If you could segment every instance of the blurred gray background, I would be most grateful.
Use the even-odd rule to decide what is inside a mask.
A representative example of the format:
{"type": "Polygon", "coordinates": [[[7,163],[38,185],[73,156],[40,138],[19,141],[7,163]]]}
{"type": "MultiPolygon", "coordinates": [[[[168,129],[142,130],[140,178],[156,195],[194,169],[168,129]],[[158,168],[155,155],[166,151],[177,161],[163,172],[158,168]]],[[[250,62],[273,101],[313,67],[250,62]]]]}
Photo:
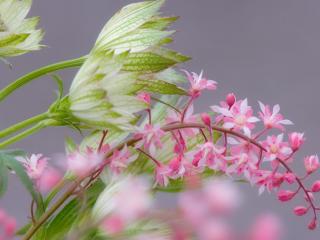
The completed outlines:
{"type": "MultiPolygon", "coordinates": [[[[256,99],[271,104],[279,103],[285,116],[295,123],[295,129],[305,132],[308,141],[299,157],[319,151],[320,122],[319,103],[320,71],[319,63],[320,59],[320,0],[172,0],[168,0],[163,12],[169,15],[178,15],[182,17],[173,27],[178,30],[172,47],[188,55],[193,56],[193,60],[183,67],[197,72],[204,68],[206,76],[219,82],[219,89],[212,94],[206,94],[198,103],[198,111],[205,111],[209,105],[215,104],[229,92],[234,91],[239,98],[248,97],[251,104],[256,106],[256,99]]],[[[74,58],[88,53],[104,23],[117,10],[124,5],[135,1],[113,0],[54,0],[35,0],[29,16],[41,16],[41,26],[46,32],[44,42],[48,47],[40,51],[10,60],[14,66],[13,70],[0,63],[0,86],[3,87],[21,75],[41,66],[61,60],[74,58]]],[[[309,219],[294,217],[291,209],[293,204],[280,204],[274,195],[265,194],[259,197],[256,190],[247,185],[242,185],[246,203],[240,212],[241,216],[238,220],[239,225],[247,226],[256,215],[268,209],[279,214],[284,221],[287,228],[286,240],[298,240],[302,239],[313,240],[319,239],[320,231],[311,232],[305,229],[309,219]]],[[[53,101],[55,85],[49,77],[44,77],[22,89],[0,104],[1,117],[0,126],[2,128],[46,110],[47,106],[53,101]]],[[[22,142],[15,145],[30,152],[50,154],[63,151],[63,137],[72,135],[68,129],[57,128],[45,130],[22,142]]],[[[29,205],[29,198],[19,183],[12,176],[9,191],[5,198],[0,200],[0,204],[10,213],[18,218],[21,224],[26,221],[25,217],[28,213],[29,205]]],[[[74,75],[74,71],[70,70],[60,73],[68,87],[74,75]]],[[[297,166],[302,167],[302,158],[296,158],[297,166]]],[[[169,200],[167,195],[164,199],[169,200]]]]}

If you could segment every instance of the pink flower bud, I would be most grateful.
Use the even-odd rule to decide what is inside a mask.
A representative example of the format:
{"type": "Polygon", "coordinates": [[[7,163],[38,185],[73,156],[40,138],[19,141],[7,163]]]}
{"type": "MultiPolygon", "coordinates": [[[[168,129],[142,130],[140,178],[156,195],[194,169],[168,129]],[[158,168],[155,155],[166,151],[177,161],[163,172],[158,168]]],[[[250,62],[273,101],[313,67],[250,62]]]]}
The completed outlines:
{"type": "Polygon", "coordinates": [[[201,118],[203,122],[205,125],[210,127],[211,125],[211,119],[210,115],[206,113],[202,113],[201,116],[201,118]]]}
{"type": "Polygon", "coordinates": [[[304,133],[292,132],[294,133],[289,134],[289,139],[290,145],[293,151],[295,151],[299,149],[304,142],[305,141],[304,137],[304,133]]]}
{"type": "Polygon", "coordinates": [[[230,93],[228,94],[227,94],[226,98],[226,102],[230,108],[231,107],[234,105],[234,104],[236,100],[236,98],[234,94],[235,93],[230,93]]]}
{"type": "Polygon", "coordinates": [[[306,207],[302,206],[298,206],[294,208],[294,211],[295,215],[300,216],[301,216],[305,215],[308,211],[308,209],[306,207]]]}
{"type": "Polygon", "coordinates": [[[320,180],[316,180],[318,181],[314,182],[311,188],[311,191],[314,192],[320,192],[320,180]]]}
{"type": "Polygon", "coordinates": [[[310,174],[317,170],[320,166],[319,161],[319,159],[317,155],[311,155],[313,156],[309,156],[305,157],[304,162],[307,173],[310,174]]]}
{"type": "Polygon", "coordinates": [[[283,202],[289,201],[290,200],[295,196],[295,192],[294,192],[287,190],[282,190],[278,192],[278,199],[283,202]]]}
{"type": "Polygon", "coordinates": [[[317,226],[317,221],[315,218],[313,219],[312,220],[309,224],[308,227],[310,230],[314,230],[317,226]]]}
{"type": "Polygon", "coordinates": [[[144,102],[149,106],[151,103],[151,98],[150,94],[143,92],[142,92],[138,94],[137,97],[138,99],[144,102]]]}

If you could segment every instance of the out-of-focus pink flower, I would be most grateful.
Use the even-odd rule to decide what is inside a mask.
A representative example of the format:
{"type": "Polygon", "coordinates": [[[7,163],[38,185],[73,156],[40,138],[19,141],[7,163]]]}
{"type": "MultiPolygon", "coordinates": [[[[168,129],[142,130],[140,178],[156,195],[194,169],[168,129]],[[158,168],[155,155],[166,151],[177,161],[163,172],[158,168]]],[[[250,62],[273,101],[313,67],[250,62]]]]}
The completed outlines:
{"type": "Polygon", "coordinates": [[[144,128],[142,130],[138,130],[135,134],[135,138],[138,139],[142,138],[141,139],[136,145],[137,148],[144,147],[144,149],[149,150],[149,151],[152,155],[155,154],[155,153],[157,149],[161,149],[163,145],[160,139],[164,136],[165,132],[161,129],[162,128],[158,125],[145,124],[144,128]]]}
{"type": "Polygon", "coordinates": [[[292,191],[286,190],[282,190],[278,192],[278,199],[283,202],[289,201],[290,200],[294,197],[296,193],[292,191]]]}
{"type": "Polygon", "coordinates": [[[219,214],[228,214],[232,212],[241,205],[241,197],[240,193],[233,183],[232,185],[231,181],[223,180],[211,180],[213,181],[208,181],[203,188],[204,196],[203,196],[208,204],[209,207],[214,213],[219,214]]]}
{"type": "Polygon", "coordinates": [[[201,240],[235,240],[233,232],[229,224],[226,223],[221,220],[210,219],[202,224],[201,226],[198,230],[197,234],[201,240]]]}
{"type": "Polygon", "coordinates": [[[0,227],[2,230],[0,234],[0,239],[2,239],[6,240],[13,239],[14,236],[17,228],[17,224],[15,219],[7,214],[3,209],[0,209],[0,227]]]}
{"type": "Polygon", "coordinates": [[[308,156],[304,158],[304,162],[305,168],[307,173],[310,174],[314,172],[320,168],[320,166],[319,159],[317,155],[311,155],[313,156],[308,156]]]}
{"type": "Polygon", "coordinates": [[[283,141],[284,134],[280,134],[276,136],[275,135],[269,136],[267,137],[266,141],[265,141],[262,143],[265,148],[267,151],[266,155],[265,160],[270,161],[272,161],[276,159],[277,158],[284,159],[288,157],[292,152],[291,148],[288,145],[288,143],[283,141]]]}
{"type": "Polygon", "coordinates": [[[110,159],[110,168],[112,172],[118,174],[122,172],[122,170],[127,168],[129,164],[136,160],[138,156],[138,154],[132,154],[128,148],[126,144],[121,150],[115,150],[113,154],[110,159]]]}
{"type": "Polygon", "coordinates": [[[297,151],[301,146],[304,142],[305,141],[304,134],[305,133],[303,133],[294,132],[289,134],[289,139],[290,147],[291,147],[293,151],[297,151]]]}
{"type": "Polygon", "coordinates": [[[251,129],[255,128],[255,123],[259,121],[260,121],[257,117],[253,116],[253,111],[252,109],[249,105],[248,107],[248,103],[247,99],[243,99],[245,100],[240,100],[235,103],[230,109],[218,106],[213,106],[211,107],[213,111],[222,115],[223,116],[223,120],[224,122],[223,127],[230,129],[239,130],[243,130],[244,133],[249,136],[251,133],[251,129]]]}
{"type": "Polygon", "coordinates": [[[187,72],[189,71],[183,70],[185,73],[186,74],[191,86],[189,90],[189,94],[194,98],[195,98],[200,96],[202,91],[206,89],[211,90],[215,90],[217,87],[217,82],[213,81],[214,80],[209,80],[203,77],[203,71],[201,71],[201,73],[199,75],[194,72],[191,73],[187,72]]]}
{"type": "Polygon", "coordinates": [[[202,121],[206,126],[211,127],[211,119],[210,115],[206,113],[202,113],[201,116],[202,121]]]}
{"type": "Polygon", "coordinates": [[[79,177],[83,177],[87,175],[88,174],[100,164],[102,163],[103,159],[103,154],[99,153],[95,151],[88,150],[85,152],[75,151],[67,156],[67,169],[71,171],[74,174],[79,177]]]}
{"type": "Polygon", "coordinates": [[[48,167],[44,172],[44,173],[38,180],[36,184],[39,191],[43,192],[47,192],[49,191],[53,188],[61,181],[62,177],[62,176],[59,171],[51,167],[50,168],[48,167]]]}
{"type": "Polygon", "coordinates": [[[118,186],[119,188],[113,193],[112,198],[112,211],[109,215],[105,217],[104,221],[101,227],[106,231],[113,234],[123,231],[128,225],[144,217],[147,212],[150,208],[152,203],[148,185],[147,182],[140,178],[134,177],[128,177],[118,186]]]}
{"type": "Polygon", "coordinates": [[[145,92],[142,92],[138,94],[137,97],[138,99],[142,101],[148,105],[149,108],[151,103],[151,98],[150,94],[149,94],[145,92]]]}
{"type": "Polygon", "coordinates": [[[280,109],[280,107],[278,104],[274,106],[272,111],[271,113],[270,106],[266,105],[262,104],[264,103],[259,102],[260,107],[261,111],[259,114],[260,118],[263,120],[265,128],[269,129],[273,128],[277,128],[281,130],[284,130],[284,127],[281,125],[290,125],[294,124],[289,120],[285,119],[283,119],[283,116],[279,113],[280,109]]]}
{"type": "Polygon", "coordinates": [[[20,161],[23,165],[25,168],[28,175],[31,179],[36,180],[40,178],[43,175],[45,168],[46,170],[48,158],[42,156],[44,155],[40,154],[33,154],[29,157],[19,157],[21,156],[16,157],[18,161],[20,161]]]}
{"type": "Polygon", "coordinates": [[[263,215],[258,218],[252,227],[249,235],[249,239],[252,240],[279,240],[282,238],[283,232],[283,228],[281,222],[278,217],[274,216],[276,215],[266,214],[268,215],[263,215]]]}

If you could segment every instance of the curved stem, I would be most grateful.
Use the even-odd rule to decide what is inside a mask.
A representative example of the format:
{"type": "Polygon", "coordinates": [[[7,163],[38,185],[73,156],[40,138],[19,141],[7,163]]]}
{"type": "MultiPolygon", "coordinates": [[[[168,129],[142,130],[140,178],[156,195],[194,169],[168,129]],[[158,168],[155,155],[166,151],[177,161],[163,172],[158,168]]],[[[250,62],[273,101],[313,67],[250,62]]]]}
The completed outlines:
{"type": "Polygon", "coordinates": [[[0,143],[0,149],[2,149],[6,147],[27,137],[39,131],[47,126],[48,125],[43,124],[40,122],[34,126],[22,132],[21,133],[14,136],[0,143]]]}
{"type": "Polygon", "coordinates": [[[33,124],[37,123],[42,120],[44,120],[48,118],[48,114],[47,113],[43,113],[41,114],[40,114],[25,120],[21,122],[11,126],[5,129],[0,131],[0,138],[2,138],[6,137],[11,134],[27,127],[33,124]]]}
{"type": "Polygon", "coordinates": [[[49,73],[54,72],[58,70],[69,68],[80,67],[83,63],[85,61],[86,57],[81,57],[79,58],[73,59],[59,62],[39,68],[19,78],[11,83],[0,91],[0,101],[2,101],[9,95],[17,89],[25,85],[33,80],[49,73]]]}

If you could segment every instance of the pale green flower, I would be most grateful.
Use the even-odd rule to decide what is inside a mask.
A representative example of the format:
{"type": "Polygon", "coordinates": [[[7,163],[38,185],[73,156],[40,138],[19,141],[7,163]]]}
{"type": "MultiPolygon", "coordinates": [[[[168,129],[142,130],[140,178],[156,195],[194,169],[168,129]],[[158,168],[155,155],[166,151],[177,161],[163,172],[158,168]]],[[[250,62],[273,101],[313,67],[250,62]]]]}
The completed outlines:
{"type": "MultiPolygon", "coordinates": [[[[131,4],[123,8],[110,19],[101,31],[95,44],[86,61],[80,69],[72,83],[69,94],[70,109],[73,116],[90,127],[98,129],[111,128],[127,130],[138,120],[136,113],[146,108],[146,104],[136,98],[138,91],[143,90],[163,94],[177,94],[182,95],[186,92],[172,84],[167,70],[178,63],[188,60],[189,58],[166,48],[162,46],[172,40],[168,37],[174,31],[165,31],[166,27],[177,19],[173,17],[160,17],[158,11],[165,0],[157,0],[131,4]]],[[[170,72],[175,72],[171,68],[170,72]]]]}
{"type": "Polygon", "coordinates": [[[36,29],[36,27],[39,21],[39,17],[25,18],[31,8],[32,0],[0,0],[0,57],[10,57],[14,56],[21,55],[28,52],[40,49],[41,45],[39,44],[43,37],[43,33],[42,30],[36,29]]]}

